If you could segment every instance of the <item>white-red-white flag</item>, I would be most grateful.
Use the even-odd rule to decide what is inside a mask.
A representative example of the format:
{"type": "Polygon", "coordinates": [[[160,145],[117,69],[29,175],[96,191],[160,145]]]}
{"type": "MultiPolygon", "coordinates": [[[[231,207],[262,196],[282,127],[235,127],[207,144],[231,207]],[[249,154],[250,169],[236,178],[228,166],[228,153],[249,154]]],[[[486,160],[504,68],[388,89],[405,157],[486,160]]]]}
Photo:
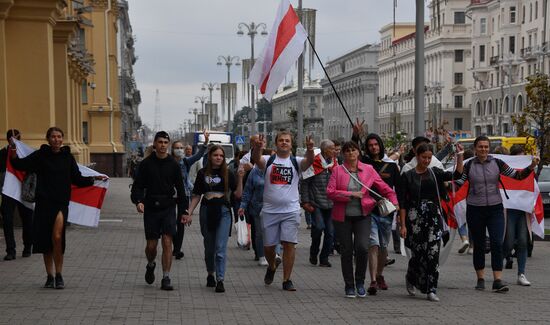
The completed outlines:
{"type": "Polygon", "coordinates": [[[307,38],[307,34],[294,9],[288,0],[281,0],[275,21],[262,54],[256,61],[249,77],[250,82],[255,85],[263,95],[266,100],[270,101],[272,97],[290,69],[304,50],[304,43],[307,38]]]}
{"type": "MultiPolygon", "coordinates": [[[[80,187],[72,186],[71,195],[68,212],[68,221],[75,224],[97,228],[100,216],[100,212],[109,183],[109,180],[103,181],[96,180],[93,186],[78,188],[80,187]]],[[[20,202],[29,208],[34,209],[34,204],[22,200],[21,195],[21,188],[25,173],[17,170],[12,166],[8,155],[5,179],[2,193],[20,202]]],[[[20,141],[13,139],[16,144],[18,158],[24,158],[36,150],[20,141]]],[[[78,164],[79,170],[83,176],[106,176],[94,170],[78,164]]]]}
{"type": "MultiPolygon", "coordinates": [[[[506,189],[509,199],[507,199],[501,185],[499,184],[501,194],[504,208],[525,211],[528,215],[528,225],[532,232],[538,236],[544,239],[544,212],[539,187],[534,177],[534,173],[531,173],[528,177],[522,180],[517,180],[504,176],[500,177],[506,189]]],[[[466,223],[466,198],[469,186],[468,181],[452,196],[452,202],[454,213],[458,227],[466,223]]],[[[533,156],[526,156],[492,155],[502,160],[510,166],[518,171],[528,166],[531,162],[533,156]]]]}

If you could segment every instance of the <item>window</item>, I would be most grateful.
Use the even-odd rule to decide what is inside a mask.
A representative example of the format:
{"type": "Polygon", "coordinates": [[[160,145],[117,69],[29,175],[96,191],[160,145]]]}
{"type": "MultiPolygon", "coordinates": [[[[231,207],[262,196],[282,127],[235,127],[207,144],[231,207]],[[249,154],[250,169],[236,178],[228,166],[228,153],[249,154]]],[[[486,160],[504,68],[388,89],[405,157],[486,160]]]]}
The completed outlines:
{"type": "Polygon", "coordinates": [[[492,105],[492,101],[490,99],[487,103],[487,113],[488,115],[492,115],[493,113],[492,105]]]}
{"type": "Polygon", "coordinates": [[[526,14],[525,15],[526,9],[524,5],[522,8],[522,24],[526,23],[525,22],[525,18],[526,14]]]}
{"type": "Polygon", "coordinates": [[[509,97],[506,97],[504,105],[505,107],[505,111],[507,114],[510,110],[510,105],[509,107],[510,102],[509,97]]]}
{"type": "Polygon", "coordinates": [[[493,126],[491,125],[487,125],[487,136],[492,136],[493,134],[493,126]]]}
{"type": "Polygon", "coordinates": [[[503,123],[503,132],[505,136],[508,132],[509,134],[509,124],[507,123],[503,123]]]}
{"type": "Polygon", "coordinates": [[[539,18],[538,17],[538,2],[539,1],[535,2],[535,19],[539,18]]]}
{"type": "Polygon", "coordinates": [[[530,11],[529,18],[529,22],[532,22],[533,14],[533,6],[531,2],[530,4],[530,11]]]}
{"type": "Polygon", "coordinates": [[[477,116],[481,116],[481,103],[478,101],[476,105],[476,114],[477,116]]]}
{"type": "Polygon", "coordinates": [[[455,60],[453,61],[458,62],[463,62],[464,58],[463,60],[464,54],[464,50],[455,50],[455,60]]]}
{"type": "Polygon", "coordinates": [[[475,129],[475,135],[476,137],[481,135],[481,126],[476,126],[475,129]]]}
{"type": "Polygon", "coordinates": [[[457,95],[455,96],[454,97],[454,108],[462,108],[463,106],[463,96],[461,95],[457,95]]]}
{"type": "Polygon", "coordinates": [[[481,62],[485,62],[485,45],[480,45],[479,48],[479,61],[481,62]]]}
{"type": "Polygon", "coordinates": [[[487,32],[487,23],[486,18],[481,18],[480,21],[480,33],[481,35],[485,35],[487,32]]]}
{"type": "Polygon", "coordinates": [[[87,87],[87,80],[83,80],[81,86],[81,100],[82,104],[88,104],[87,87]]]}
{"type": "Polygon", "coordinates": [[[454,130],[457,131],[462,130],[463,128],[463,119],[461,118],[455,118],[454,121],[454,130]]]}
{"type": "Polygon", "coordinates": [[[88,136],[88,123],[87,121],[83,121],[82,124],[82,139],[85,144],[88,144],[89,139],[88,136]]]}
{"type": "Polygon", "coordinates": [[[463,83],[463,73],[455,73],[454,76],[454,84],[457,85],[462,85],[463,83]]]}
{"type": "Polygon", "coordinates": [[[515,52],[515,36],[510,36],[509,39],[509,52],[512,54],[516,53],[515,52]]]}
{"type": "Polygon", "coordinates": [[[521,112],[523,108],[523,100],[522,96],[518,96],[518,100],[517,104],[518,112],[521,112]]]}
{"type": "Polygon", "coordinates": [[[516,22],[516,8],[515,6],[511,6],[510,9],[510,22],[511,24],[515,24],[516,22]]]}
{"type": "Polygon", "coordinates": [[[465,13],[463,12],[454,12],[454,24],[465,24],[465,13]]]}

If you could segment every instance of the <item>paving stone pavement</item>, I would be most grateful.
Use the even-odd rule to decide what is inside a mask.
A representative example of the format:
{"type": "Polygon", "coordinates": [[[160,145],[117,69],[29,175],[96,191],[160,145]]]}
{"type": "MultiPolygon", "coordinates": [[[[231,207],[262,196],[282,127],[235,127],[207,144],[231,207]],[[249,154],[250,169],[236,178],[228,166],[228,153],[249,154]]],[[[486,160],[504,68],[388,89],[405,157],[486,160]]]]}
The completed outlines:
{"type": "MultiPolygon", "coordinates": [[[[292,278],[297,288],[298,292],[282,292],[281,287],[282,270],[278,270],[273,284],[268,288],[262,283],[265,269],[253,261],[253,252],[237,248],[235,237],[231,238],[228,245],[228,261],[224,294],[218,294],[205,286],[206,273],[203,258],[202,239],[197,222],[187,229],[184,244],[185,258],[173,262],[171,276],[176,289],[171,292],[160,291],[161,266],[158,260],[156,272],[157,280],[152,286],[144,282],[145,265],[144,248],[145,243],[142,219],[129,200],[128,179],[113,179],[102,212],[102,221],[97,229],[71,226],[67,233],[67,247],[64,270],[66,290],[43,289],[45,274],[41,257],[20,258],[20,253],[15,261],[7,262],[0,260],[0,324],[265,324],[433,324],[550,323],[550,280],[548,273],[550,266],[550,242],[536,242],[533,257],[528,260],[527,277],[534,284],[530,287],[515,286],[516,270],[505,270],[504,279],[511,284],[509,294],[497,294],[487,290],[483,292],[473,290],[475,279],[471,255],[458,255],[454,249],[445,265],[441,267],[438,295],[442,301],[438,303],[428,302],[423,295],[407,296],[404,283],[406,258],[392,254],[398,261],[386,269],[385,276],[390,290],[362,299],[347,299],[343,297],[343,283],[338,256],[331,257],[332,268],[312,267],[308,261],[310,237],[303,221],[301,228],[296,264],[292,278]]],[[[18,244],[21,248],[21,229],[16,229],[18,244]]],[[[4,253],[5,245],[3,237],[0,241],[0,251],[4,253]]]]}

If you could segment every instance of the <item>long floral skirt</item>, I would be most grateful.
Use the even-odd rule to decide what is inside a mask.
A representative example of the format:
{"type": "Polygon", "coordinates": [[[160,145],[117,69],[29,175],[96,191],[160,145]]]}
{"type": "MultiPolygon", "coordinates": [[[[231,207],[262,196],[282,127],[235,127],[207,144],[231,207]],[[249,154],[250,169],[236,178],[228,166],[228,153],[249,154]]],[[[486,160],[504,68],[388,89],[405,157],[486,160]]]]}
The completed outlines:
{"type": "Polygon", "coordinates": [[[439,274],[439,257],[441,238],[442,233],[437,203],[430,201],[423,200],[417,207],[408,209],[406,222],[407,230],[407,236],[406,245],[411,251],[411,255],[406,276],[408,281],[423,293],[436,292],[439,274]]]}

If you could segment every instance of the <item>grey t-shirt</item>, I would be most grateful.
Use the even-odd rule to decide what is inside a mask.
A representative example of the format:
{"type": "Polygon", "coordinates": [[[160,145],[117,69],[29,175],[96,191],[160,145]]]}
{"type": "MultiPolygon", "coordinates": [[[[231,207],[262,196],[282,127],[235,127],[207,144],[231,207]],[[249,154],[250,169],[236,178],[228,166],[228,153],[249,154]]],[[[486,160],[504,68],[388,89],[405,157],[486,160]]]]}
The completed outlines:
{"type": "MultiPolygon", "coordinates": [[[[363,215],[361,203],[360,199],[353,197],[350,202],[346,205],[345,216],[361,216],[363,215]]],[[[354,176],[350,178],[348,185],[347,190],[351,192],[359,192],[362,188],[361,184],[354,180],[353,177],[358,178],[357,172],[349,172],[354,176]]]]}

